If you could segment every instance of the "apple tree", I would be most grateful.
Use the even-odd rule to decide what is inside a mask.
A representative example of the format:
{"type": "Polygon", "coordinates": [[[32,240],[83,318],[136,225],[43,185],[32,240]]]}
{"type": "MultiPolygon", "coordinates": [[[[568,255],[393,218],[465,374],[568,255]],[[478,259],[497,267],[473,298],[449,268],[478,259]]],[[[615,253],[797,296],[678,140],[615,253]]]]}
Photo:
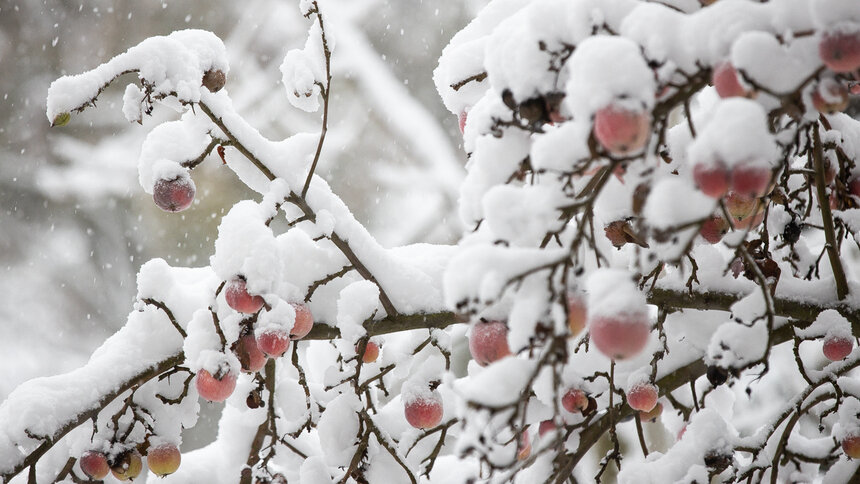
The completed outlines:
{"type": "Polygon", "coordinates": [[[459,192],[459,215],[466,229],[457,245],[381,246],[315,170],[325,148],[339,40],[336,2],[301,0],[298,7],[308,22],[307,43],[286,53],[281,66],[283,93],[295,108],[321,114],[319,131],[268,140],[232,105],[225,45],[210,32],[186,30],[148,39],[90,71],[59,78],[48,91],[47,117],[54,127],[74,122],[75,114],[94,106],[103,88],[131,73],[121,112],[134,123],[158,109],[175,110],[180,117],[151,129],[137,164],[141,186],[165,212],[183,212],[197,196],[193,170],[202,163],[224,163],[259,197],[238,202],[222,219],[207,267],[173,267],[160,258],[147,262],[137,276],[137,299],[125,325],[78,370],[21,384],[0,407],[0,476],[3,482],[79,482],[164,476],[164,482],[258,483],[537,482],[850,482],[860,463],[860,391],[855,331],[860,328],[860,123],[847,114],[860,91],[860,11],[855,0],[493,0],[450,41],[433,75],[437,90],[462,129],[467,173],[459,192]],[[200,449],[180,454],[182,430],[193,426],[205,401],[226,401],[216,441],[200,449]]]}

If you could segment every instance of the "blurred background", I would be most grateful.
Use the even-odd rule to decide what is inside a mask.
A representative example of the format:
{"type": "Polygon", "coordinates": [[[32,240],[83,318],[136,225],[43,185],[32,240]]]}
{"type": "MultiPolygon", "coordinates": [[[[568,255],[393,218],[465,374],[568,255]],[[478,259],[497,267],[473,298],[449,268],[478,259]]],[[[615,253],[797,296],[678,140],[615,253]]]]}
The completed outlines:
{"type": "MultiPolygon", "coordinates": [[[[142,263],[159,256],[173,265],[198,266],[208,264],[220,218],[238,200],[258,197],[244,188],[214,156],[193,172],[199,193],[193,207],[180,215],[160,212],[137,183],[137,160],[144,137],[158,123],[179,117],[169,109],[159,108],[140,125],[128,123],[121,114],[121,98],[125,85],[136,80],[132,75],[121,79],[102,95],[97,108],[74,117],[68,127],[51,129],[45,115],[46,92],[53,79],[93,68],[148,37],[188,28],[211,30],[226,42],[231,68],[226,86],[240,112],[267,137],[282,138],[301,131],[318,132],[320,116],[292,109],[283,95],[279,67],[287,50],[304,46],[309,22],[299,14],[298,1],[262,0],[241,2],[173,0],[139,2],[42,0],[0,0],[0,313],[0,402],[25,379],[65,372],[84,364],[90,353],[123,324],[135,298],[135,274],[142,263]]],[[[327,1],[336,47],[333,59],[331,125],[318,173],[325,177],[363,223],[386,247],[417,242],[455,242],[461,229],[454,210],[464,161],[456,118],[445,110],[432,83],[432,71],[445,44],[485,4],[486,0],[440,3],[418,0],[327,1]]]]}

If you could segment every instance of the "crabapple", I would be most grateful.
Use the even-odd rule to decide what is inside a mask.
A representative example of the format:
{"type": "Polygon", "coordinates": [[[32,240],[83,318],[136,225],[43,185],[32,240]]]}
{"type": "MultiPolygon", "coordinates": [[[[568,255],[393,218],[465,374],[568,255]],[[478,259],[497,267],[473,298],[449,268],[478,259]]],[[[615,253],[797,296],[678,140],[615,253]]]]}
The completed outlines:
{"type": "Polygon", "coordinates": [[[505,322],[499,321],[479,321],[472,328],[469,340],[469,348],[473,359],[482,366],[485,366],[512,354],[508,344],[507,337],[508,330],[505,322]]]}
{"type": "Polygon", "coordinates": [[[594,117],[594,135],[598,142],[612,155],[623,156],[641,151],[646,145],[650,137],[651,122],[649,113],[645,111],[635,111],[613,105],[609,105],[597,111],[594,117]]]}
{"type": "Polygon", "coordinates": [[[828,114],[844,111],[849,106],[849,92],[847,87],[841,83],[829,78],[828,80],[820,84],[813,90],[811,98],[813,106],[817,111],[828,114]]]}
{"type": "Polygon", "coordinates": [[[633,386],[627,393],[627,402],[631,408],[644,412],[649,412],[656,406],[658,395],[657,388],[653,385],[649,383],[641,383],[633,386]]]}
{"type": "Polygon", "coordinates": [[[721,98],[738,97],[749,97],[752,92],[742,85],[739,78],[738,73],[734,66],[729,62],[722,62],[713,67],[712,78],[712,82],[717,93],[721,98]]]}
{"type": "Polygon", "coordinates": [[[741,230],[745,230],[749,228],[754,228],[761,224],[764,220],[765,212],[763,207],[759,206],[758,210],[753,214],[743,219],[738,219],[733,221],[735,228],[741,230]]]}
{"type": "Polygon", "coordinates": [[[853,349],[853,342],[851,338],[840,336],[834,336],[824,339],[823,350],[825,357],[831,361],[840,361],[849,355],[853,349]]]}
{"type": "Polygon", "coordinates": [[[733,168],[731,175],[731,185],[732,191],[738,194],[755,198],[763,196],[767,194],[771,179],[771,171],[765,167],[743,164],[733,168]]]}
{"type": "Polygon", "coordinates": [[[181,460],[181,453],[175,444],[166,443],[147,450],[147,463],[151,472],[161,477],[174,473],[179,468],[181,460]]]}
{"type": "Polygon", "coordinates": [[[631,314],[624,313],[609,316],[603,315],[589,319],[589,332],[591,340],[600,352],[610,358],[618,360],[629,358],[636,355],[646,346],[650,332],[650,326],[645,315],[638,314],[631,314]]]}
{"type": "Polygon", "coordinates": [[[183,211],[190,207],[194,199],[196,188],[194,183],[190,176],[183,174],[170,179],[162,178],[156,181],[153,187],[153,199],[155,204],[162,210],[173,213],[183,211]]]}
{"type": "Polygon", "coordinates": [[[734,192],[729,192],[725,199],[726,208],[731,216],[736,219],[741,220],[753,214],[759,201],[755,198],[753,198],[734,192]]]}
{"type": "Polygon", "coordinates": [[[248,292],[246,280],[242,276],[238,276],[226,284],[225,291],[225,300],[230,307],[239,312],[250,314],[256,313],[264,306],[264,299],[258,295],[252,295],[248,292]]]}
{"type": "Polygon", "coordinates": [[[202,369],[197,373],[196,380],[196,387],[200,396],[209,401],[214,402],[223,402],[231,395],[235,388],[237,377],[232,371],[223,372],[219,371],[214,377],[208,370],[202,369]]]}
{"type": "Polygon", "coordinates": [[[581,295],[574,293],[568,293],[567,298],[568,324],[571,335],[574,336],[580,333],[585,327],[587,319],[587,309],[585,301],[581,295]]]}
{"type": "Polygon", "coordinates": [[[438,392],[434,391],[425,394],[412,396],[404,401],[404,411],[406,419],[411,426],[418,429],[427,429],[435,427],[441,422],[443,415],[443,409],[441,397],[438,392]]]}
{"type": "Polygon", "coordinates": [[[640,411],[639,416],[641,421],[650,422],[654,422],[661,415],[663,410],[663,406],[661,403],[657,402],[655,406],[648,412],[640,411]]]}
{"type": "Polygon", "coordinates": [[[221,90],[224,86],[226,82],[226,77],[223,71],[216,69],[211,69],[206,71],[201,82],[202,86],[207,88],[210,92],[215,93],[221,90]]]}
{"type": "Polygon", "coordinates": [[[111,467],[111,472],[118,480],[125,481],[132,480],[138,476],[142,470],[142,459],[140,453],[136,450],[132,449],[116,457],[114,463],[111,467]]]}
{"type": "Polygon", "coordinates": [[[100,480],[107,476],[110,470],[105,454],[97,451],[87,451],[82,454],[79,460],[80,467],[83,472],[92,479],[96,480],[100,480]]]}
{"type": "MultiPolygon", "coordinates": [[[[368,341],[365,347],[364,353],[361,356],[363,363],[372,363],[376,361],[379,355],[380,348],[378,344],[372,341],[368,341]]],[[[356,351],[357,353],[360,349],[359,345],[356,345],[356,351]]]]}
{"type": "Polygon", "coordinates": [[[708,243],[715,244],[719,243],[723,236],[728,231],[730,227],[727,221],[722,216],[715,215],[706,220],[703,224],[700,230],[700,234],[708,243]]]}
{"type": "Polygon", "coordinates": [[[696,164],[693,168],[693,179],[700,191],[712,198],[719,199],[729,191],[730,175],[723,162],[716,162],[711,164],[703,163],[696,164]]]}
{"type": "Polygon", "coordinates": [[[847,73],[852,72],[860,68],[860,29],[855,29],[852,31],[836,31],[823,34],[819,46],[819,56],[827,68],[836,73],[847,73]]]}
{"type": "Polygon", "coordinates": [[[313,316],[308,306],[302,303],[291,303],[295,311],[295,320],[290,337],[293,339],[300,339],[306,336],[311,330],[314,323],[313,316]]]}
{"type": "Polygon", "coordinates": [[[289,335],[286,331],[275,329],[268,329],[258,333],[256,339],[259,349],[265,354],[270,357],[276,358],[282,356],[288,348],[291,341],[289,335]]]}
{"type": "Polygon", "coordinates": [[[247,334],[240,337],[236,344],[234,352],[239,360],[243,371],[250,373],[255,373],[263,369],[267,360],[267,356],[261,351],[253,334],[247,334]]]}
{"type": "Polygon", "coordinates": [[[566,391],[562,398],[562,407],[569,412],[574,413],[583,413],[588,408],[589,402],[587,394],[583,390],[576,388],[571,388],[566,391]]]}
{"type": "Polygon", "coordinates": [[[842,439],[841,446],[845,454],[852,459],[856,459],[860,458],[860,434],[856,433],[851,433],[842,439]]]}
{"type": "Polygon", "coordinates": [[[556,426],[553,420],[545,420],[540,422],[539,427],[539,433],[540,437],[544,437],[548,432],[556,431],[556,426]]]}

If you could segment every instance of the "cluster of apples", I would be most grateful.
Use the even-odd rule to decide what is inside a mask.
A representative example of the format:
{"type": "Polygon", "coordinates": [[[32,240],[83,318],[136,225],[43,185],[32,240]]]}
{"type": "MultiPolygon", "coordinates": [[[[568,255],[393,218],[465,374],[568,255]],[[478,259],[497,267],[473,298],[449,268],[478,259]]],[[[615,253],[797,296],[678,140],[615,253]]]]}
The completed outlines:
{"type": "MultiPolygon", "coordinates": [[[[80,469],[92,480],[102,480],[111,472],[116,479],[123,481],[133,480],[140,475],[143,469],[143,461],[140,452],[135,448],[118,453],[110,458],[105,453],[95,450],[90,450],[83,453],[79,460],[80,469]]],[[[181,461],[181,453],[176,445],[169,443],[165,443],[153,447],[149,447],[146,451],[146,462],[150,471],[161,477],[174,473],[179,468],[181,461]]]]}
{"type": "MultiPolygon", "coordinates": [[[[291,331],[271,329],[255,334],[249,332],[240,336],[234,347],[234,352],[239,360],[244,372],[255,373],[263,369],[268,359],[281,357],[288,348],[291,340],[303,339],[311,330],[313,325],[313,317],[308,307],[302,303],[291,303],[296,313],[294,326],[291,331]]],[[[214,374],[202,368],[196,375],[196,387],[200,396],[209,401],[222,402],[231,395],[236,385],[237,376],[232,370],[221,368],[214,374]]],[[[238,275],[225,285],[225,300],[232,309],[245,314],[255,314],[264,307],[265,302],[262,296],[248,293],[246,279],[238,275]]]]}

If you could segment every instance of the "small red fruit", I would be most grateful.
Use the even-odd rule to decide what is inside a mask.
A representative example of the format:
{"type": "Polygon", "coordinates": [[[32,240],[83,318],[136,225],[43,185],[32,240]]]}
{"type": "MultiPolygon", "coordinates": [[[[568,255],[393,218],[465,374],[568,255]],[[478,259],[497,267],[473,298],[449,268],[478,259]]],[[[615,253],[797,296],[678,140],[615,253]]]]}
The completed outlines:
{"type": "Polygon", "coordinates": [[[645,315],[620,314],[611,316],[598,316],[590,319],[589,332],[591,340],[600,352],[612,359],[621,360],[635,356],[646,346],[650,332],[650,326],[645,315]]]}
{"type": "Polygon", "coordinates": [[[823,352],[826,358],[832,361],[839,361],[845,358],[852,352],[854,343],[852,339],[846,337],[837,336],[826,338],[823,344],[823,352]]]}
{"type": "MultiPolygon", "coordinates": [[[[364,353],[361,355],[362,359],[362,362],[366,364],[375,362],[379,355],[380,349],[377,343],[372,341],[368,341],[366,345],[364,353]]],[[[356,353],[361,348],[357,345],[356,348],[356,353]]]]}
{"type": "Polygon", "coordinates": [[[190,176],[186,175],[180,175],[170,179],[160,179],[156,181],[153,187],[153,199],[156,205],[162,210],[173,213],[183,211],[190,207],[194,199],[196,188],[194,183],[190,176]]]}
{"type": "Polygon", "coordinates": [[[841,83],[832,79],[828,79],[827,81],[820,84],[814,89],[811,98],[814,108],[822,113],[829,114],[843,111],[849,106],[849,91],[847,87],[841,83]]]}
{"type": "Polygon", "coordinates": [[[718,94],[721,98],[738,97],[748,97],[752,94],[747,88],[742,85],[739,78],[738,73],[734,66],[729,62],[721,62],[714,67],[712,75],[712,82],[718,94]]]}
{"type": "Polygon", "coordinates": [[[111,472],[118,480],[125,481],[131,480],[139,476],[142,470],[142,460],[141,456],[137,450],[131,450],[117,456],[111,468],[111,472]]]}
{"type": "Polygon", "coordinates": [[[228,282],[225,288],[225,298],[228,305],[236,311],[249,314],[255,313],[263,307],[264,303],[264,299],[258,295],[251,295],[248,291],[246,285],[246,280],[240,276],[228,282]]]}
{"type": "Polygon", "coordinates": [[[740,195],[754,198],[763,196],[767,194],[771,179],[771,171],[764,167],[745,164],[733,168],[731,176],[731,187],[733,192],[740,195]]]}
{"type": "Polygon", "coordinates": [[[565,410],[572,413],[582,413],[588,408],[589,404],[588,396],[583,390],[576,388],[571,388],[566,391],[562,398],[562,405],[565,410]]]}
{"type": "Polygon", "coordinates": [[[594,117],[594,135],[598,142],[612,155],[623,156],[641,151],[646,145],[650,137],[651,122],[649,113],[644,111],[634,111],[612,105],[610,105],[597,111],[594,117]]]}
{"type": "Polygon", "coordinates": [[[255,337],[250,333],[240,337],[236,344],[234,352],[239,360],[243,371],[250,373],[255,373],[263,369],[266,363],[267,359],[266,355],[260,350],[255,337]]]}
{"type": "Polygon", "coordinates": [[[634,385],[627,393],[627,402],[631,408],[644,412],[649,412],[656,406],[658,395],[657,388],[653,385],[648,383],[634,385]]]}
{"type": "Polygon", "coordinates": [[[722,216],[713,216],[704,222],[700,230],[700,235],[708,242],[712,244],[716,244],[720,242],[722,238],[728,231],[730,227],[727,221],[722,216]]]}
{"type": "Polygon", "coordinates": [[[458,119],[459,129],[462,135],[464,133],[465,127],[467,121],[468,113],[465,111],[463,111],[459,114],[458,119]]]}
{"type": "Polygon", "coordinates": [[[860,458],[860,434],[856,433],[852,433],[843,438],[841,442],[841,446],[845,454],[852,459],[856,459],[860,458]]]}
{"type": "Polygon", "coordinates": [[[544,437],[548,432],[555,431],[556,427],[555,423],[551,420],[545,420],[539,423],[539,433],[540,437],[544,437]]]}
{"type": "Polygon", "coordinates": [[[217,373],[214,377],[209,371],[202,369],[197,373],[196,380],[196,387],[200,396],[209,401],[214,402],[223,402],[231,395],[235,388],[237,377],[233,372],[228,371],[221,375],[217,373]]]}
{"type": "Polygon", "coordinates": [[[291,303],[295,311],[296,315],[294,325],[291,331],[291,339],[300,339],[306,336],[312,329],[314,322],[313,316],[308,306],[302,303],[291,303]]]}
{"type": "Polygon", "coordinates": [[[105,454],[97,451],[85,451],[79,460],[79,463],[82,471],[93,480],[102,480],[110,471],[110,467],[108,464],[105,454]]]}
{"type": "Polygon", "coordinates": [[[431,393],[414,396],[404,402],[404,410],[406,419],[411,426],[420,429],[427,429],[435,427],[441,422],[443,415],[443,409],[441,397],[437,391],[429,392],[431,393]]]}
{"type": "Polygon", "coordinates": [[[855,177],[848,182],[848,191],[850,195],[860,198],[860,177],[855,177]]]}
{"type": "Polygon", "coordinates": [[[571,336],[576,336],[585,328],[587,319],[587,309],[585,301],[581,295],[574,293],[569,293],[567,297],[568,324],[571,336]]]}
{"type": "Polygon", "coordinates": [[[507,336],[508,330],[506,324],[501,321],[480,321],[473,326],[469,338],[469,346],[472,357],[482,366],[485,366],[496,361],[512,354],[507,341],[507,336]]]}
{"type": "Polygon", "coordinates": [[[696,164],[693,168],[693,179],[699,189],[706,195],[712,198],[718,199],[725,195],[729,190],[730,176],[728,171],[723,163],[719,162],[711,164],[702,163],[696,164]]]}
{"type": "Polygon", "coordinates": [[[257,335],[257,344],[260,350],[268,356],[274,358],[282,356],[288,348],[291,340],[286,331],[274,329],[269,329],[263,331],[257,335]]]}
{"type": "Polygon", "coordinates": [[[758,200],[735,192],[730,192],[726,197],[725,201],[726,207],[729,213],[733,218],[741,220],[751,215],[752,215],[758,204],[758,200]]]}
{"type": "Polygon", "coordinates": [[[654,422],[662,413],[663,409],[663,405],[658,402],[651,411],[645,412],[640,411],[639,415],[641,421],[648,422],[654,422]]]}
{"type": "Polygon", "coordinates": [[[176,445],[168,443],[149,448],[147,452],[147,463],[150,470],[155,474],[161,477],[174,473],[179,468],[181,461],[181,454],[176,445]]]}
{"type": "Polygon", "coordinates": [[[860,29],[854,29],[854,31],[830,32],[823,35],[819,44],[819,55],[825,65],[832,71],[838,73],[850,73],[860,68],[860,29]]]}

